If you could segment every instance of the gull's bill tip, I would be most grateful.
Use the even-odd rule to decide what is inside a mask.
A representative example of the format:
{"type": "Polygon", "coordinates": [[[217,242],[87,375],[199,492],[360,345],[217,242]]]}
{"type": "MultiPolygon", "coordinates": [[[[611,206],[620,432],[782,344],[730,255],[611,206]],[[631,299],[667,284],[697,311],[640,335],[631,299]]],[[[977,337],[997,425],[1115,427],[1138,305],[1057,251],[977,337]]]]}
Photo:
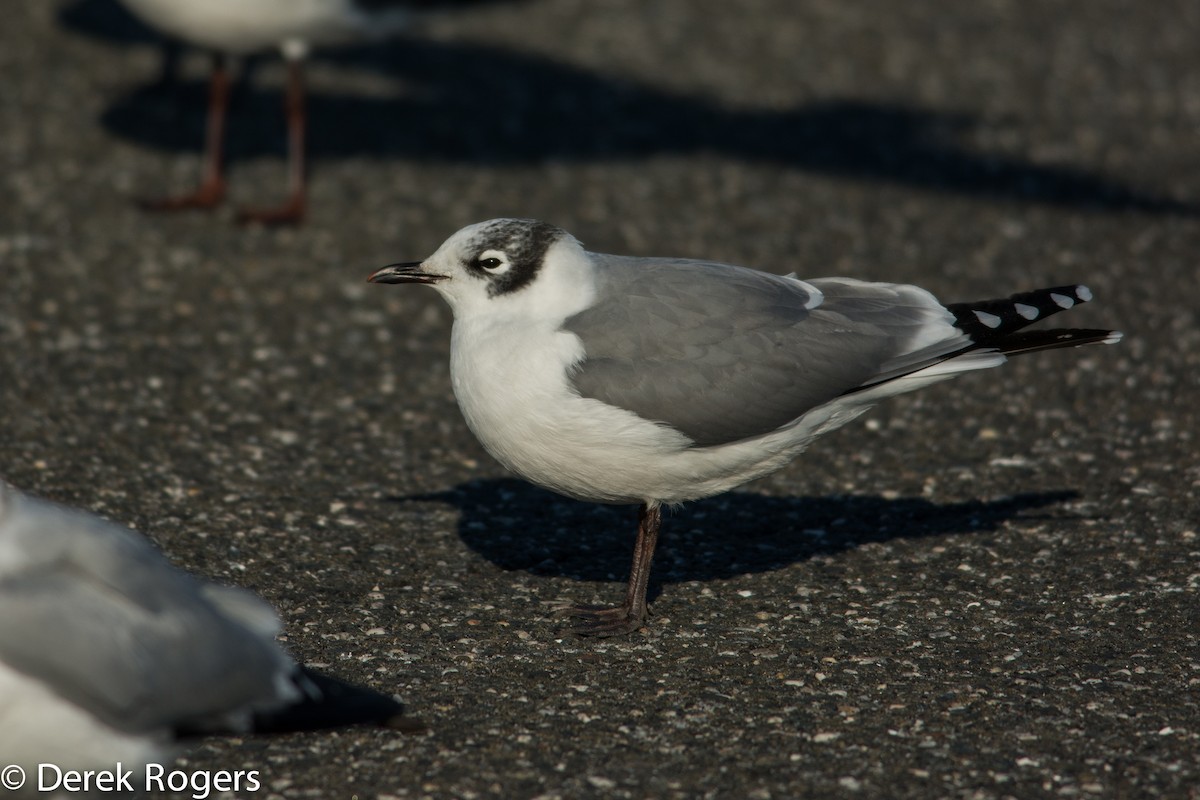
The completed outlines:
{"type": "Polygon", "coordinates": [[[367,282],[386,284],[416,283],[425,284],[432,284],[447,278],[448,276],[426,272],[422,270],[423,262],[402,262],[386,266],[374,272],[367,278],[367,282]]]}

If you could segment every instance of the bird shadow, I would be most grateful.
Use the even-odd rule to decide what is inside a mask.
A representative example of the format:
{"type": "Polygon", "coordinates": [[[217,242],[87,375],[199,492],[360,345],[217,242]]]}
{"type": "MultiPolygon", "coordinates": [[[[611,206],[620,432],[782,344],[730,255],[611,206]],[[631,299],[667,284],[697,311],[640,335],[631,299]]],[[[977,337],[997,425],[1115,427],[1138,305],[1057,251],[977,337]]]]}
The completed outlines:
{"type": "MultiPolygon", "coordinates": [[[[890,499],[865,494],[815,497],[774,497],[736,491],[690,504],[666,514],[652,578],[659,584],[724,579],[745,574],[771,571],[818,556],[835,554],[869,543],[961,533],[984,533],[996,530],[1009,520],[1041,518],[1031,512],[1078,498],[1077,491],[1059,490],[1014,495],[994,500],[938,503],[914,497],[890,499]]],[[[387,498],[394,502],[436,502],[450,504],[459,510],[458,535],[469,548],[503,569],[584,581],[618,581],[627,578],[637,520],[631,507],[588,504],[569,500],[513,478],[469,481],[447,491],[387,498]]]]}
{"type": "MultiPolygon", "coordinates": [[[[969,140],[985,124],[970,114],[847,99],[813,101],[788,110],[733,108],[707,97],[677,93],[639,81],[599,73],[542,56],[476,43],[431,41],[408,37],[386,44],[324,52],[323,57],[344,68],[388,75],[400,86],[393,97],[316,91],[309,96],[310,152],[314,160],[357,157],[502,166],[550,162],[589,162],[670,155],[709,154],[827,176],[894,184],[933,191],[1103,211],[1121,210],[1194,215],[1199,207],[1075,167],[1037,164],[1013,155],[971,149],[969,140]]],[[[165,151],[195,151],[200,145],[207,88],[202,81],[179,79],[173,100],[164,100],[161,79],[116,97],[100,117],[104,128],[120,138],[165,151]]],[[[241,90],[228,155],[232,161],[278,153],[283,148],[278,91],[246,83],[241,90]]],[[[82,0],[61,12],[60,22],[71,30],[120,43],[145,42],[146,30],[111,0],[82,0]]]]}
{"type": "Polygon", "coordinates": [[[97,40],[123,45],[142,44],[161,44],[169,40],[152,28],[143,23],[116,0],[77,0],[59,7],[56,17],[59,26],[66,30],[97,40]]]}
{"type": "Polygon", "coordinates": [[[180,84],[180,62],[185,48],[181,42],[163,35],[143,23],[116,0],[78,0],[60,8],[57,14],[57,21],[63,29],[97,40],[122,46],[153,46],[159,48],[161,54],[160,73],[156,81],[139,89],[143,94],[154,91],[164,92],[178,89],[180,84]]]}

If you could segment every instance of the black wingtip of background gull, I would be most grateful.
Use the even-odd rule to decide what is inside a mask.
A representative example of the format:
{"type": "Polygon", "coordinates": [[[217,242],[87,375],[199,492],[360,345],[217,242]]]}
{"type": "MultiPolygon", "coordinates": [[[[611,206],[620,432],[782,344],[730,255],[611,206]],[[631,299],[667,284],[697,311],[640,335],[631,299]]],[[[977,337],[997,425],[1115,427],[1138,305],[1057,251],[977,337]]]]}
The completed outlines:
{"type": "Polygon", "coordinates": [[[393,698],[372,689],[346,682],[301,665],[294,681],[303,694],[302,699],[281,709],[256,713],[253,720],[253,733],[274,734],[321,730],[358,725],[368,725],[389,728],[407,733],[419,733],[427,730],[423,722],[404,715],[404,706],[393,698]]]}

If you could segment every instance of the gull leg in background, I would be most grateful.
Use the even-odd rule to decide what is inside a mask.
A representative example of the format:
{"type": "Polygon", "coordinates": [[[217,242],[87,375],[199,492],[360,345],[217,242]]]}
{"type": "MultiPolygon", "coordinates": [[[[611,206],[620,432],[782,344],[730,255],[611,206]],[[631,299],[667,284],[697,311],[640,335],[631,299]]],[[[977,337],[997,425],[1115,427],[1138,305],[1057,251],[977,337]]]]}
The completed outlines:
{"type": "Polygon", "coordinates": [[[224,174],[224,142],[230,95],[230,80],[226,56],[219,54],[213,54],[205,142],[204,168],[202,182],[193,192],[177,196],[145,201],[141,204],[149,211],[173,211],[189,209],[209,209],[218,205],[224,197],[226,189],[224,174]]]}
{"type": "Polygon", "coordinates": [[[302,62],[300,58],[288,58],[288,79],[285,97],[285,110],[288,145],[288,195],[284,203],[276,208],[253,210],[247,209],[239,212],[237,218],[239,223],[257,223],[269,225],[292,224],[302,221],[306,210],[306,121],[305,92],[302,62]]]}

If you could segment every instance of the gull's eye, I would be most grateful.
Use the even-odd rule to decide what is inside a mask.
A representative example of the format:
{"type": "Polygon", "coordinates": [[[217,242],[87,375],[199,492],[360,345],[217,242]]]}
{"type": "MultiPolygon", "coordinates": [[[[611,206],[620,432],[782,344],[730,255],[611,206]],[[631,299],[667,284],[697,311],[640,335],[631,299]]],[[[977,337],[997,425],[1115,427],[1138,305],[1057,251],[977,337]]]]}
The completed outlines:
{"type": "Polygon", "coordinates": [[[504,251],[497,249],[488,249],[478,254],[471,265],[474,269],[490,275],[497,275],[504,274],[511,266],[508,256],[504,251]]]}

